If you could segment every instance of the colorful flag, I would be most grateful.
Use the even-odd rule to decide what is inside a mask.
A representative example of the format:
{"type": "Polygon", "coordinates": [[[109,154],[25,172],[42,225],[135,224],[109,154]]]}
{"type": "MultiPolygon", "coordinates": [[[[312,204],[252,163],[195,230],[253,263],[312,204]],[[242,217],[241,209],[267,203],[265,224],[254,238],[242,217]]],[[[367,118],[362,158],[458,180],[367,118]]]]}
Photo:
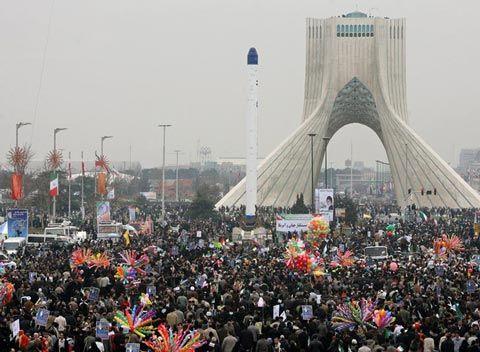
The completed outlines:
{"type": "Polygon", "coordinates": [[[59,188],[58,175],[55,173],[51,173],[50,182],[50,190],[49,192],[52,197],[58,196],[59,192],[59,188]]]}
{"type": "Polygon", "coordinates": [[[11,183],[11,198],[14,200],[19,200],[23,197],[22,190],[22,175],[16,172],[12,174],[11,183]]]}
{"type": "Polygon", "coordinates": [[[81,164],[82,170],[82,176],[85,176],[85,164],[83,160],[82,160],[81,164]]]}

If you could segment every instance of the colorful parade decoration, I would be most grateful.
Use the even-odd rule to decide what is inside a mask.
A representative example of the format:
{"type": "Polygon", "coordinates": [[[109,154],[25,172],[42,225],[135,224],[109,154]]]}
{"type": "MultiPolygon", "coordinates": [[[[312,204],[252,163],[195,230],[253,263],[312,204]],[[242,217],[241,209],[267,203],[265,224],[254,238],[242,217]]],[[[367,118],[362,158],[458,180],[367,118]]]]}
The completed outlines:
{"type": "Polygon", "coordinates": [[[145,345],[154,352],[193,352],[204,344],[204,342],[201,338],[201,334],[197,331],[192,332],[187,329],[182,331],[182,329],[177,332],[173,332],[172,329],[168,329],[164,324],[160,324],[157,329],[159,336],[153,337],[148,341],[143,342],[145,345]]]}
{"type": "Polygon", "coordinates": [[[15,290],[13,284],[7,281],[0,281],[0,302],[1,306],[5,306],[6,305],[12,300],[13,294],[15,290]]]}
{"type": "Polygon", "coordinates": [[[395,224],[388,224],[390,225],[386,226],[386,233],[387,237],[394,237],[392,236],[396,235],[396,231],[395,224]]]}
{"type": "Polygon", "coordinates": [[[439,256],[442,257],[448,256],[450,254],[461,252],[464,250],[463,242],[458,236],[454,235],[449,237],[445,233],[441,238],[434,241],[434,253],[439,256]]]}
{"type": "Polygon", "coordinates": [[[110,265],[110,260],[108,256],[104,253],[98,253],[92,255],[88,263],[89,268],[93,268],[97,269],[102,268],[108,268],[110,265]]]}
{"type": "Polygon", "coordinates": [[[351,301],[351,302],[339,305],[332,318],[332,324],[336,331],[353,330],[358,327],[364,329],[373,327],[374,326],[370,323],[373,318],[375,304],[370,300],[362,299],[359,301],[351,301]]]}
{"type": "Polygon", "coordinates": [[[120,254],[120,255],[123,261],[122,265],[123,264],[126,265],[136,270],[137,274],[141,274],[142,275],[146,274],[146,273],[142,268],[149,263],[149,258],[146,254],[138,255],[137,255],[136,251],[132,250],[127,250],[120,254]]]}
{"type": "Polygon", "coordinates": [[[72,252],[71,257],[70,263],[72,267],[77,267],[83,265],[88,265],[92,256],[92,252],[90,249],[80,248],[72,252]]]}
{"type": "Polygon", "coordinates": [[[321,245],[322,241],[328,237],[330,231],[329,224],[325,219],[320,216],[316,216],[308,223],[307,227],[308,231],[305,237],[310,246],[314,249],[318,249],[321,245]]]}
{"type": "Polygon", "coordinates": [[[137,271],[133,268],[126,265],[121,265],[117,267],[115,277],[116,278],[120,280],[125,284],[136,279],[137,273],[137,271]]]}
{"type": "Polygon", "coordinates": [[[59,169],[59,168],[63,162],[63,156],[60,150],[51,150],[47,156],[47,160],[46,160],[48,168],[51,170],[55,170],[59,169]]]}
{"type": "Polygon", "coordinates": [[[388,327],[395,321],[395,317],[392,316],[391,312],[383,309],[379,310],[375,310],[373,316],[373,321],[378,329],[384,329],[388,327]]]}
{"type": "Polygon", "coordinates": [[[339,250],[337,250],[337,254],[335,260],[331,262],[331,266],[335,267],[339,266],[344,267],[349,267],[353,265],[354,263],[353,252],[349,250],[347,250],[343,253],[339,250]]]}
{"type": "Polygon", "coordinates": [[[153,322],[153,318],[156,314],[154,310],[145,311],[143,305],[135,305],[132,309],[128,308],[123,312],[119,311],[115,314],[114,320],[122,327],[127,330],[131,333],[134,333],[140,337],[144,338],[154,332],[153,322]]]}

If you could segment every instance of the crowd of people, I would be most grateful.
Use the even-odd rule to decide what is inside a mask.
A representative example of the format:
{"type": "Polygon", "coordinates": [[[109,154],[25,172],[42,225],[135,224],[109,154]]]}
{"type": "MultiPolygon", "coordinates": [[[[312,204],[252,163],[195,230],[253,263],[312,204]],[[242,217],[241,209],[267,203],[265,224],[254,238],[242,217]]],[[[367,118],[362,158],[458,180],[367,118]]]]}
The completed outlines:
{"type": "MultiPolygon", "coordinates": [[[[402,352],[480,352],[479,268],[476,258],[480,243],[474,232],[475,210],[430,209],[424,211],[429,218],[421,218],[416,211],[409,218],[388,216],[392,208],[369,206],[371,217],[353,226],[333,226],[325,242],[327,250],[323,254],[326,263],[333,259],[339,248],[353,252],[356,261],[350,267],[326,267],[321,276],[292,270],[284,264],[285,241],[289,238],[301,238],[304,234],[288,233],[284,242],[274,233],[274,211],[259,210],[264,222],[270,225],[274,237],[264,241],[234,242],[231,236],[232,228],[240,224],[240,211],[224,208],[216,220],[194,220],[186,218],[183,208],[170,209],[165,222],[156,222],[153,235],[133,235],[115,242],[89,240],[73,245],[48,244],[38,247],[27,247],[23,255],[15,258],[16,268],[5,272],[2,281],[12,283],[15,289],[11,300],[0,307],[0,351],[99,351],[124,352],[128,344],[140,344],[140,351],[148,351],[144,338],[125,328],[115,320],[115,314],[140,304],[142,294],[149,293],[149,310],[155,310],[154,326],[163,322],[175,332],[181,328],[199,331],[204,342],[197,349],[201,352],[402,352]],[[389,327],[380,330],[370,326],[337,329],[332,323],[332,318],[343,303],[362,300],[371,300],[377,309],[387,309],[396,319],[389,327]],[[132,282],[116,276],[116,271],[125,250],[149,256],[141,273],[132,282]],[[432,255],[433,241],[444,234],[456,234],[463,240],[465,250],[440,259],[432,255]],[[106,255],[111,261],[104,267],[91,267],[87,265],[72,265],[72,253],[79,248],[106,255]],[[378,245],[388,247],[388,258],[380,260],[366,260],[363,255],[364,247],[378,245]],[[97,322],[108,323],[108,337],[98,337],[97,322]],[[45,323],[39,324],[37,313],[41,310],[48,313],[45,323]],[[395,233],[386,235],[385,227],[391,222],[395,223],[395,233]],[[90,297],[91,287],[99,288],[98,296],[90,297]],[[391,262],[396,262],[397,269],[392,271],[391,262]],[[17,323],[18,327],[14,334],[11,327],[17,323]]],[[[149,209],[141,209],[144,215],[152,215],[149,209]]]]}

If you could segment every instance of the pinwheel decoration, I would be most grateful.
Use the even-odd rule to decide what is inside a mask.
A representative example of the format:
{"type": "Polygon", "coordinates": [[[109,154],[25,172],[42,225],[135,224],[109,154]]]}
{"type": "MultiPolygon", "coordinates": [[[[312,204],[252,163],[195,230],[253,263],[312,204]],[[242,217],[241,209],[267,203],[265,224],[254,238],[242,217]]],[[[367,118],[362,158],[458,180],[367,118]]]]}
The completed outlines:
{"type": "Polygon", "coordinates": [[[117,267],[116,271],[115,278],[122,280],[124,284],[125,284],[136,279],[137,271],[133,268],[125,265],[121,265],[117,267]]]}
{"type": "Polygon", "coordinates": [[[90,258],[88,265],[91,268],[96,268],[94,269],[103,268],[108,268],[110,265],[110,260],[108,256],[104,253],[96,253],[98,254],[93,254],[90,258]]]}
{"type": "Polygon", "coordinates": [[[53,150],[48,153],[46,163],[47,161],[47,165],[50,170],[56,170],[60,167],[63,162],[63,156],[60,150],[53,150]]]}
{"type": "Polygon", "coordinates": [[[72,252],[70,262],[72,267],[77,267],[83,265],[88,265],[91,259],[92,255],[92,251],[89,249],[84,249],[80,248],[72,252]]]}
{"type": "Polygon", "coordinates": [[[192,332],[192,331],[180,329],[178,332],[173,332],[172,329],[168,329],[164,324],[160,324],[157,329],[159,336],[152,337],[149,341],[144,342],[145,345],[154,352],[194,352],[198,348],[204,344],[204,342],[201,338],[201,334],[197,331],[192,332]]]}
{"type": "Polygon", "coordinates": [[[375,305],[371,300],[362,299],[359,301],[354,301],[340,305],[337,308],[332,318],[332,323],[336,331],[353,330],[358,327],[364,329],[367,327],[373,327],[370,322],[373,317],[375,305]]]}
{"type": "Polygon", "coordinates": [[[119,311],[118,310],[114,318],[115,321],[130,332],[135,334],[142,338],[146,338],[146,335],[152,334],[154,330],[153,323],[153,318],[156,314],[154,310],[145,311],[143,305],[135,305],[132,309],[128,308],[123,312],[119,311]]]}
{"type": "Polygon", "coordinates": [[[7,160],[12,167],[13,167],[16,172],[23,174],[29,162],[33,156],[30,146],[26,146],[22,147],[14,147],[10,149],[7,153],[7,160]]]}
{"type": "Polygon", "coordinates": [[[122,265],[123,264],[135,269],[137,272],[137,274],[145,275],[145,271],[141,268],[145,266],[145,265],[149,263],[149,257],[145,254],[138,256],[135,250],[127,250],[120,254],[120,255],[123,261],[122,265]]]}
{"type": "Polygon", "coordinates": [[[375,310],[373,316],[373,321],[378,329],[384,329],[389,326],[395,321],[395,317],[392,316],[391,312],[383,309],[379,310],[375,310]]]}

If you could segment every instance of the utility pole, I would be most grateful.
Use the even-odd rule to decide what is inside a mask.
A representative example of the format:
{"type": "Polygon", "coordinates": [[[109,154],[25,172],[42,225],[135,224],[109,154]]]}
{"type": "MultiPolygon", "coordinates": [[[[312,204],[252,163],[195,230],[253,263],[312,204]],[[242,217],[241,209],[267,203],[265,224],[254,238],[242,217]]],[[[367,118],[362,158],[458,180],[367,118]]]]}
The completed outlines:
{"type": "MultiPolygon", "coordinates": [[[[57,148],[56,137],[57,133],[58,133],[67,129],[68,128],[55,128],[54,131],[53,140],[54,143],[53,148],[54,154],[56,154],[56,146],[57,148]]],[[[53,196],[52,211],[52,217],[53,222],[55,222],[56,216],[56,196],[53,196]]],[[[58,176],[56,173],[57,170],[54,170],[56,175],[57,178],[58,176]]]]}
{"type": "Polygon", "coordinates": [[[352,199],[353,197],[353,144],[351,141],[351,157],[350,162],[351,160],[350,175],[350,191],[352,199]]]}
{"type": "Polygon", "coordinates": [[[181,150],[174,150],[174,151],[176,154],[176,199],[175,197],[177,204],[179,201],[179,152],[180,154],[181,150]]]}
{"type": "Polygon", "coordinates": [[[162,192],[161,200],[162,214],[162,220],[166,219],[165,218],[165,157],[166,137],[166,128],[173,126],[170,124],[161,124],[157,126],[163,128],[163,148],[162,169],[162,188],[161,186],[162,192]]]}
{"type": "Polygon", "coordinates": [[[82,219],[83,221],[85,217],[84,198],[84,180],[85,174],[84,169],[85,171],[84,158],[84,154],[82,150],[81,155],[81,166],[82,170],[81,185],[81,211],[82,219]]]}
{"type": "Polygon", "coordinates": [[[325,146],[325,183],[324,188],[328,188],[328,164],[327,153],[327,149],[328,143],[330,139],[329,137],[325,137],[321,138],[323,139],[325,146]]]}

